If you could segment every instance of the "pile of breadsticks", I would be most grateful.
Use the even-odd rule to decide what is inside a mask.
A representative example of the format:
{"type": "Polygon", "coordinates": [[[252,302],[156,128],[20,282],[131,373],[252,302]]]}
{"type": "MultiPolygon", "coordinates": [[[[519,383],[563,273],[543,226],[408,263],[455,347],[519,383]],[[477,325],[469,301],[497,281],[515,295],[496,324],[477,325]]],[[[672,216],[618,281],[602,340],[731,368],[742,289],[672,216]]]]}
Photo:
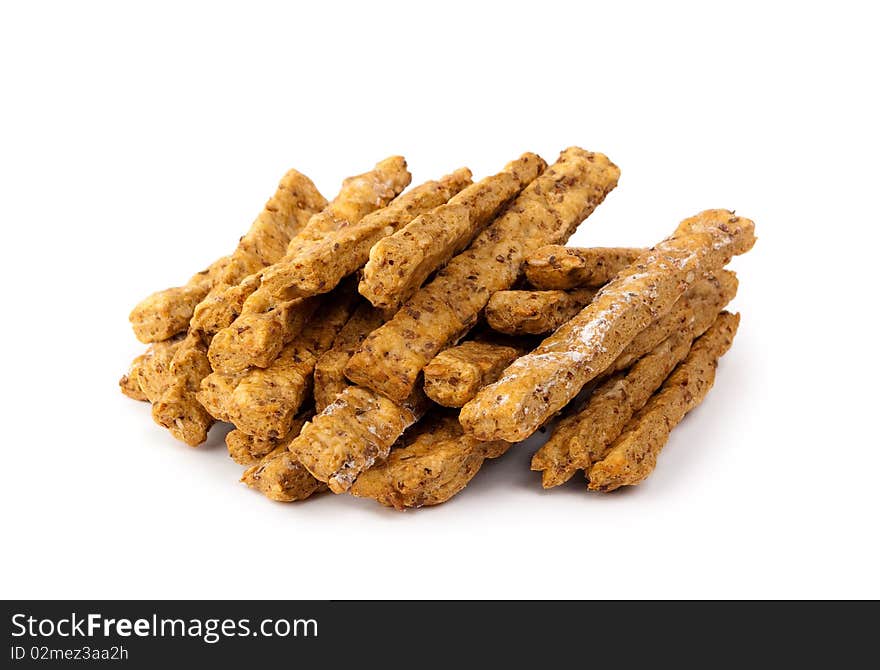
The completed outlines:
{"type": "Polygon", "coordinates": [[[496,458],[546,424],[552,433],[531,461],[550,488],[583,470],[590,489],[604,491],[638,483],[650,474],[671,430],[703,399],[713,383],[716,364],[732,343],[740,317],[722,310],[737,292],[737,277],[723,266],[755,244],[753,222],[726,210],[708,210],[682,221],[671,236],[650,248],[569,248],[562,245],[617,184],[620,171],[605,155],[571,147],[550,167],[537,154],[525,153],[497,173],[474,183],[466,167],[406,190],[412,180],[403,157],[386,158],[368,172],[347,178],[329,203],[306,176],[292,169],[234,250],[180,286],[155,293],[138,304],[129,316],[137,338],[149,345],[119,382],[125,395],[151,403],[154,420],[188,445],[201,444],[215,420],[235,425],[225,438],[231,458],[247,468],[242,480],[275,501],[299,501],[325,489],[370,498],[399,509],[442,503],[464,488],[487,458],[496,458]]]}

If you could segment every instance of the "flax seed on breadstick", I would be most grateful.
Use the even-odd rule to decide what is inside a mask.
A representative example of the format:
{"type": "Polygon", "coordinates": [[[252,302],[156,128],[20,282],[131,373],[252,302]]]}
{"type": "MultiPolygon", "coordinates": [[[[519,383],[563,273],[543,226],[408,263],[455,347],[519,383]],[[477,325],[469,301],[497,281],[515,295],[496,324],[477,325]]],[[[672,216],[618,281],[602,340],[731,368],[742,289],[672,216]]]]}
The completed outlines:
{"type": "Polygon", "coordinates": [[[431,400],[445,407],[460,407],[474,397],[481,387],[496,380],[501,373],[511,362],[525,351],[522,347],[509,346],[495,342],[479,341],[468,341],[444,350],[434,357],[424,369],[424,386],[426,394],[431,400]]]}
{"type": "Polygon", "coordinates": [[[585,384],[606,370],[633,339],[658,316],[668,311],[692,283],[719,270],[734,256],[748,251],[755,242],[753,222],[725,210],[708,210],[683,221],[674,234],[647,252],[610,282],[583,311],[560,328],[532,352],[516,360],[499,381],[486,387],[462,409],[460,418],[466,431],[479,439],[518,441],[527,437],[575,396],[585,384]]]}
{"type": "Polygon", "coordinates": [[[573,147],[562,152],[558,161],[524,189],[496,220],[479,234],[469,248],[454,258],[432,281],[421,288],[390,321],[372,333],[346,366],[346,375],[353,381],[400,402],[413,391],[423,367],[440,351],[463,335],[474,323],[492,293],[511,287],[517,278],[523,258],[541,245],[565,241],[581,221],[585,219],[616,185],[620,171],[606,156],[573,147]]]}
{"type": "Polygon", "coordinates": [[[408,400],[398,404],[366,388],[350,386],[310,422],[306,424],[298,437],[291,442],[290,449],[296,460],[318,479],[327,483],[334,493],[346,492],[358,476],[376,462],[385,458],[394,442],[425,413],[429,403],[419,387],[408,400]]]}
{"type": "Polygon", "coordinates": [[[401,445],[393,449],[384,462],[362,473],[351,488],[351,493],[358,497],[371,498],[385,505],[400,510],[443,503],[462,490],[479,470],[485,459],[499,456],[511,445],[503,442],[481,442],[464,434],[456,417],[444,414],[425,418],[404,437],[401,445]]]}
{"type": "Polygon", "coordinates": [[[259,491],[272,500],[280,502],[291,502],[303,500],[318,492],[326,490],[326,484],[315,479],[302,465],[298,463],[288,450],[286,444],[282,442],[258,463],[245,471],[240,481],[259,491]]]}
{"type": "Polygon", "coordinates": [[[559,245],[549,245],[539,249],[525,260],[523,269],[529,283],[537,289],[552,290],[570,289],[583,287],[598,288],[610,281],[622,270],[646,250],[635,248],[596,248],[567,247],[559,245]]]}
{"type": "Polygon", "coordinates": [[[503,171],[469,186],[450,199],[448,203],[418,217],[390,236],[380,240],[370,251],[359,290],[373,305],[385,310],[397,310],[422,284],[428,276],[467,246],[479,232],[483,230],[502,208],[546,168],[546,163],[537,154],[527,153],[506,165],[503,171]]]}
{"type": "Polygon", "coordinates": [[[499,332],[509,335],[538,335],[552,332],[579,312],[595,297],[597,290],[582,288],[569,291],[555,290],[505,290],[494,293],[488,301],[485,311],[486,320],[490,327],[499,332]]]}
{"type": "Polygon", "coordinates": [[[640,483],[653,472],[659,454],[666,443],[673,428],[680,423],[686,414],[700,404],[713,385],[718,361],[730,348],[739,324],[739,315],[723,312],[703,336],[695,342],[690,352],[663,384],[661,388],[630,421],[602,460],[595,463],[589,470],[589,486],[590,490],[607,491],[640,483]]]}
{"type": "Polygon", "coordinates": [[[212,290],[237,283],[245,276],[280,259],[289,241],[298,230],[302,228],[311,216],[327,205],[326,201],[309,179],[295,170],[290,170],[283,177],[275,193],[239,243],[232,255],[221,258],[205,270],[193,276],[185,286],[172,288],[152,294],[136,306],[129,317],[136,335],[143,342],[159,341],[186,330],[196,306],[207,297],[212,290]]]}
{"type": "Polygon", "coordinates": [[[264,286],[273,293],[276,299],[282,300],[325,293],[332,289],[345,277],[355,272],[367,262],[372,247],[421,215],[445,203],[453,196],[471,183],[471,173],[467,168],[462,168],[436,181],[429,181],[400,195],[383,208],[366,216],[358,222],[304,246],[292,261],[281,268],[276,268],[270,276],[264,277],[264,286]]]}

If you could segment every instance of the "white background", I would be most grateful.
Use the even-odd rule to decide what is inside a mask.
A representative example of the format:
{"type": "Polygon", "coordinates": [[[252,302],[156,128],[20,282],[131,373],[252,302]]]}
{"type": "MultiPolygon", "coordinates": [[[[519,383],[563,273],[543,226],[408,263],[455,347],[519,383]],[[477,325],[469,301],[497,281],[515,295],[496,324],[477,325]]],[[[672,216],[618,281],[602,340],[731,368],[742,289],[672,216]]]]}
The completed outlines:
{"type": "Polygon", "coordinates": [[[877,334],[878,176],[877,22],[866,3],[492,3],[245,3],[236,11],[218,3],[4,3],[0,15],[0,224],[3,232],[2,343],[3,470],[0,587],[3,597],[258,597],[262,598],[467,597],[879,597],[878,536],[877,334]],[[298,505],[273,504],[236,482],[242,470],[227,457],[219,431],[198,450],[183,446],[151,422],[148,406],[120,396],[115,382],[141,348],[128,327],[127,312],[146,293],[181,281],[233,247],[289,166],[305,171],[331,197],[341,179],[394,152],[406,155],[416,184],[464,164],[483,177],[527,149],[550,160],[572,143],[608,154],[623,169],[620,185],[571,240],[582,245],[651,244],[668,234],[681,218],[708,207],[727,207],[756,220],[759,243],[736,262],[742,327],[708,398],[675,432],[648,482],[616,495],[586,494],[580,481],[546,493],[527,466],[533,447],[524,444],[482,470],[465,492],[441,507],[399,514],[364,500],[328,495],[298,505]]]}

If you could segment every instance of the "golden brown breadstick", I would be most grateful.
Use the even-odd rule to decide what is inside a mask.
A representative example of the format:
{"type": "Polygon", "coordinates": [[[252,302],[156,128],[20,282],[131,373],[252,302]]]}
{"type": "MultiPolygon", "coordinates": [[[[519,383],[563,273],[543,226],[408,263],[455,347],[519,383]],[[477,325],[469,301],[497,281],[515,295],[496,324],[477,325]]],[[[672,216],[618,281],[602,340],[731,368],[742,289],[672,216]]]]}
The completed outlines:
{"type": "Polygon", "coordinates": [[[485,312],[486,320],[490,327],[499,332],[509,335],[537,335],[552,332],[579,312],[595,297],[597,290],[582,288],[569,291],[555,290],[546,291],[542,290],[505,290],[494,293],[488,301],[485,312]]]}
{"type": "Polygon", "coordinates": [[[746,253],[755,243],[753,222],[725,210],[708,210],[684,221],[672,236],[647,252],[610,282],[583,311],[561,327],[532,352],[514,361],[499,381],[486,387],[462,409],[460,417],[465,430],[479,439],[524,440],[576,395],[584,385],[608,368],[632,340],[659,315],[667,312],[693,282],[721,269],[735,255],[746,253]]]}
{"type": "Polygon", "coordinates": [[[434,357],[424,369],[424,386],[426,395],[435,402],[446,407],[460,407],[473,398],[481,387],[496,380],[504,369],[517,357],[523,353],[524,349],[494,342],[468,341],[459,345],[446,349],[434,357]]]}
{"type": "Polygon", "coordinates": [[[428,276],[467,246],[479,232],[483,230],[502,208],[546,168],[546,163],[537,154],[527,153],[506,165],[503,171],[469,186],[450,199],[448,203],[416,218],[394,234],[379,241],[370,251],[359,290],[374,306],[394,312],[422,285],[428,276]]]}
{"type": "Polygon", "coordinates": [[[326,482],[334,493],[346,492],[358,476],[377,461],[385,458],[396,439],[425,413],[428,402],[419,388],[401,405],[365,388],[350,386],[310,422],[305,425],[300,434],[290,445],[290,451],[299,462],[318,479],[326,482]]]}
{"type": "Polygon", "coordinates": [[[530,284],[538,289],[551,290],[571,289],[583,287],[598,288],[609,282],[623,269],[634,261],[646,249],[632,248],[593,248],[567,247],[559,245],[548,245],[539,249],[532,255],[525,259],[523,269],[530,284]]]}
{"type": "Polygon", "coordinates": [[[584,220],[616,185],[620,170],[603,155],[572,147],[562,152],[560,159],[527,187],[487,229],[480,233],[468,249],[454,258],[432,281],[419,290],[393,318],[370,335],[346,367],[346,375],[353,381],[399,401],[411,393],[424,366],[441,350],[461,337],[474,323],[492,293],[511,287],[519,274],[522,259],[541,245],[565,241],[580,222],[584,220]]]}
{"type": "Polygon", "coordinates": [[[250,367],[267,368],[278,357],[285,346],[295,339],[309,321],[320,304],[320,297],[314,297],[290,300],[279,303],[269,312],[241,314],[233,324],[217,333],[212,340],[208,352],[209,359],[213,370],[223,373],[234,373],[243,371],[250,367]]]}
{"type": "Polygon", "coordinates": [[[169,430],[174,437],[192,446],[197,446],[206,440],[208,430],[213,423],[213,419],[195,397],[202,379],[212,371],[207,356],[207,348],[200,333],[191,330],[177,348],[170,363],[167,385],[160,398],[153,404],[152,413],[154,421],[169,430]]]}
{"type": "Polygon", "coordinates": [[[400,510],[443,503],[462,490],[479,470],[485,459],[497,456],[505,452],[510,445],[504,442],[480,442],[464,434],[455,416],[441,414],[423,419],[402,440],[403,444],[393,450],[384,462],[362,473],[351,488],[351,493],[356,496],[375,499],[382,504],[400,510]]]}
{"type": "Polygon", "coordinates": [[[118,382],[121,392],[128,397],[140,401],[148,401],[146,394],[141,390],[137,380],[137,373],[150,353],[148,351],[136,357],[132,360],[127,373],[122,376],[118,382]]]}
{"type": "Polygon", "coordinates": [[[283,177],[275,193],[239,243],[232,255],[219,259],[208,268],[192,277],[186,285],[154,293],[136,306],[129,317],[136,335],[141,341],[148,342],[163,340],[186,329],[197,305],[217,286],[237,284],[243,277],[280,259],[289,241],[311,216],[325,207],[326,201],[309,179],[295,170],[290,170],[283,177]]]}
{"type": "Polygon", "coordinates": [[[698,339],[685,359],[666,380],[661,388],[631,420],[603,459],[592,465],[589,471],[589,490],[610,491],[620,487],[638,484],[650,475],[656,465],[657,458],[674,427],[679,424],[686,414],[700,404],[713,385],[719,358],[729,350],[739,325],[739,315],[723,312],[703,336],[698,339]]]}
{"type": "Polygon", "coordinates": [[[429,181],[404,193],[393,200],[384,208],[370,214],[351,226],[343,228],[309,244],[299,251],[294,259],[282,269],[273,270],[273,274],[264,279],[265,287],[274,293],[276,298],[281,300],[314,295],[330,291],[344,278],[363,266],[367,261],[372,247],[383,238],[394,233],[420,215],[447,202],[450,198],[471,183],[471,172],[466,168],[462,168],[436,181],[429,181]]]}
{"type": "MultiPolygon", "coordinates": [[[[410,177],[403,157],[394,156],[378,163],[372,171],[345,179],[336,197],[308,221],[289,242],[281,258],[277,259],[275,263],[284,263],[294,258],[306,246],[319,240],[324,236],[358,221],[366,215],[384,206],[409,183],[410,177]]],[[[193,316],[192,327],[212,336],[229,326],[244,312],[261,313],[270,309],[276,302],[268,291],[260,290],[263,271],[247,276],[242,276],[239,282],[214,292],[197,306],[193,316]]]]}
{"type": "Polygon", "coordinates": [[[277,448],[282,447],[286,450],[289,444],[299,433],[305,422],[309,420],[311,413],[306,411],[296,416],[291,424],[290,432],[282,438],[264,438],[250,435],[238,429],[234,429],[228,433],[225,440],[230,457],[237,463],[244,466],[250,466],[256,464],[262,459],[277,448]]]}
{"type": "MultiPolygon", "coordinates": [[[[226,373],[239,372],[251,366],[266,367],[278,356],[283,346],[295,339],[316,304],[314,297],[277,301],[273,289],[273,280],[287,276],[288,269],[302,251],[321,240],[332,239],[337,232],[357,223],[363,216],[384,206],[406,187],[410,179],[404,158],[397,156],[379,162],[371,172],[346,179],[339,194],[324,210],[312,217],[303,229],[290,241],[284,258],[261,272],[262,280],[258,288],[246,298],[242,306],[242,312],[231,325],[218,332],[211,343],[209,357],[215,370],[226,373]]],[[[229,292],[235,301],[240,299],[243,292],[240,288],[229,292]]],[[[254,279],[250,277],[244,284],[254,287],[254,279]]]]}
{"type": "Polygon", "coordinates": [[[584,410],[564,418],[557,424],[550,438],[532,459],[531,470],[543,471],[542,482],[544,488],[555,487],[569,480],[577,470],[589,468],[592,462],[601,459],[635,413],[641,409],[679,362],[685,358],[692,345],[692,316],[684,329],[675,333],[642,358],[627,372],[613,375],[592,393],[584,410]]]}
{"type": "Polygon", "coordinates": [[[286,444],[281,443],[258,463],[245,471],[241,479],[246,485],[259,491],[272,500],[280,502],[292,502],[306,499],[315,493],[326,489],[326,484],[317,480],[297,462],[288,450],[286,444]]]}
{"type": "Polygon", "coordinates": [[[312,387],[312,375],[317,358],[332,345],[333,340],[352,312],[356,294],[351,283],[347,283],[323,299],[323,305],[294,341],[284,347],[280,355],[266,369],[252,368],[240,373],[228,374],[215,372],[202,379],[198,400],[216,418],[233,423],[243,432],[263,438],[276,438],[289,434],[297,413],[312,387]]]}
{"type": "Polygon", "coordinates": [[[696,282],[674,306],[669,312],[657,319],[636,336],[606,371],[602,375],[610,375],[629,367],[644,355],[651,351],[665,339],[685,326],[685,322],[693,318],[694,337],[701,335],[710,327],[721,311],[735,296],[738,288],[738,281],[734,272],[727,270],[721,270],[706,278],[696,282]]]}
{"type": "Polygon", "coordinates": [[[385,321],[382,312],[367,303],[362,303],[334,339],[332,348],[321,355],[316,362],[314,374],[315,411],[320,412],[337,397],[350,384],[344,375],[344,369],[350,357],[368,335],[385,321]]]}

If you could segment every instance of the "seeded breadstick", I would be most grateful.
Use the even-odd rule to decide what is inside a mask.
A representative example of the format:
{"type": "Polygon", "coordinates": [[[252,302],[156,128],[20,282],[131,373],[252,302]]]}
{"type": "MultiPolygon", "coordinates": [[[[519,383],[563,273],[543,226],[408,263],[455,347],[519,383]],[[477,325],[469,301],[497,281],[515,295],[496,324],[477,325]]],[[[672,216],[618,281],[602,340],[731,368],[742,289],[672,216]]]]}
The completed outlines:
{"type": "Polygon", "coordinates": [[[664,383],[662,387],[631,420],[603,459],[594,464],[589,471],[589,490],[609,491],[625,486],[638,484],[650,475],[656,465],[657,457],[667,441],[673,428],[680,423],[686,414],[700,404],[714,383],[718,360],[730,348],[739,324],[739,315],[723,312],[706,333],[695,342],[689,354],[664,383]]]}
{"type": "Polygon", "coordinates": [[[317,358],[332,345],[333,340],[350,315],[355,301],[352,283],[348,283],[326,298],[322,307],[294,341],[287,345],[273,363],[265,369],[253,368],[241,373],[231,375],[217,372],[210,374],[202,381],[198,399],[214,417],[235,424],[237,428],[250,435],[266,438],[280,437],[290,433],[295,417],[312,386],[312,375],[317,358]]]}
{"type": "MultiPolygon", "coordinates": [[[[212,342],[209,357],[215,370],[228,373],[241,371],[251,366],[267,367],[279,353],[283,347],[295,338],[316,303],[310,298],[277,301],[272,288],[273,277],[282,277],[301,252],[324,239],[333,239],[336,233],[360,221],[364,215],[381,208],[409,184],[410,176],[402,157],[393,157],[378,163],[373,171],[346,179],[339,194],[323,211],[312,217],[300,233],[290,241],[284,259],[262,271],[262,284],[247,297],[242,306],[241,313],[232,324],[217,333],[212,342]]],[[[243,292],[240,288],[229,292],[230,300],[234,303],[241,299],[243,292]]],[[[245,283],[250,287],[256,285],[250,277],[245,283]]]]}
{"type": "Polygon", "coordinates": [[[442,415],[427,417],[402,439],[403,444],[393,450],[384,462],[362,473],[351,488],[351,493],[356,496],[375,499],[382,504],[400,510],[443,503],[463,489],[478,471],[486,458],[495,457],[506,451],[510,445],[505,442],[480,442],[464,434],[455,416],[442,415]]]}
{"type": "Polygon", "coordinates": [[[721,311],[735,296],[738,288],[738,281],[734,272],[727,270],[720,270],[713,276],[697,281],[673,307],[669,312],[657,319],[636,336],[606,371],[603,372],[603,376],[613,374],[629,367],[640,358],[652,350],[665,339],[682,328],[689,319],[694,318],[694,337],[701,335],[710,327],[721,311]]]}
{"type": "Polygon", "coordinates": [[[318,358],[314,372],[315,411],[320,412],[337,397],[350,384],[344,375],[344,369],[351,356],[367,336],[371,332],[380,326],[385,320],[381,311],[366,303],[362,303],[334,339],[332,348],[324,353],[318,358]]]}
{"type": "MultiPolygon", "coordinates": [[[[271,304],[279,299],[286,299],[279,295],[290,285],[291,271],[290,265],[309,247],[322,240],[335,238],[340,232],[355,225],[366,216],[386,206],[410,184],[411,176],[406,167],[406,161],[400,156],[392,156],[376,164],[372,171],[346,179],[336,199],[324,210],[312,218],[288,246],[284,258],[261,273],[260,295],[250,297],[247,301],[253,301],[259,305],[271,304]]],[[[262,311],[265,307],[250,308],[246,302],[245,311],[262,311]]]]}
{"type": "Polygon", "coordinates": [[[303,412],[296,416],[291,424],[290,432],[282,438],[263,438],[250,435],[238,429],[234,429],[228,433],[225,440],[230,457],[237,463],[244,466],[250,466],[256,464],[263,458],[278,447],[283,447],[286,451],[289,444],[300,432],[305,422],[309,420],[311,412],[303,412]]]}
{"type": "Polygon", "coordinates": [[[159,400],[173,380],[170,367],[177,350],[181,347],[185,339],[185,335],[177,335],[172,338],[150,345],[133,372],[136,383],[149,402],[153,403],[159,400]]]}
{"type": "Polygon", "coordinates": [[[619,169],[603,155],[573,147],[562,152],[559,160],[528,186],[494,222],[475,239],[469,249],[455,257],[433,280],[417,292],[391,320],[370,335],[346,367],[346,375],[353,381],[399,401],[411,393],[424,366],[440,351],[463,335],[474,323],[492,293],[511,287],[517,278],[523,258],[545,244],[563,242],[617,184],[619,169]]]}
{"type": "Polygon", "coordinates": [[[531,285],[538,289],[551,290],[571,289],[583,287],[598,288],[609,282],[623,269],[638,258],[645,250],[636,248],[591,248],[569,247],[558,245],[548,245],[539,249],[525,260],[523,268],[527,279],[531,285]]]}
{"type": "Polygon", "coordinates": [[[275,292],[276,299],[288,299],[325,293],[331,290],[345,277],[353,273],[367,262],[371,248],[382,239],[398,230],[418,216],[442,204],[471,183],[471,172],[463,167],[437,181],[429,181],[404,193],[396,198],[384,208],[366,216],[358,222],[310,244],[298,252],[295,259],[281,269],[274,270],[271,276],[264,277],[264,284],[267,289],[275,292]]]}
{"type": "Polygon", "coordinates": [[[316,478],[327,483],[334,493],[346,492],[359,474],[387,456],[392,445],[402,433],[425,413],[428,402],[419,388],[404,403],[398,404],[365,388],[350,386],[310,422],[305,425],[300,434],[290,445],[290,451],[316,478]]]}
{"type": "Polygon", "coordinates": [[[359,290],[374,306],[389,310],[396,310],[421,286],[428,276],[467,246],[479,232],[483,230],[505,205],[546,168],[546,164],[537,154],[527,153],[506,165],[503,171],[467,187],[451,199],[448,204],[418,217],[394,234],[379,241],[370,251],[359,290]]]}
{"type": "Polygon", "coordinates": [[[485,317],[490,327],[499,332],[510,335],[537,335],[552,332],[579,312],[595,297],[597,290],[584,288],[569,291],[555,290],[544,291],[514,290],[498,291],[491,296],[486,306],[485,317]]]}
{"type": "Polygon", "coordinates": [[[132,361],[129,367],[128,372],[121,377],[118,383],[122,393],[130,398],[140,401],[148,401],[148,397],[141,389],[137,380],[137,373],[149,355],[149,348],[146,352],[136,357],[132,361]]]}
{"type": "Polygon", "coordinates": [[[326,489],[326,484],[317,480],[301,465],[297,462],[288,450],[287,445],[282,443],[255,465],[245,471],[241,480],[250,487],[258,490],[270,499],[280,502],[292,502],[306,499],[315,493],[326,489]]]}
{"type": "Polygon", "coordinates": [[[424,386],[426,395],[435,402],[446,407],[460,407],[473,398],[481,387],[496,380],[504,369],[516,358],[524,353],[524,349],[493,342],[469,341],[446,349],[433,358],[424,370],[424,386]]]}
{"type": "Polygon", "coordinates": [[[212,368],[217,372],[228,373],[240,372],[252,366],[266,368],[279,356],[282,349],[298,335],[312,316],[320,303],[319,296],[285,301],[275,306],[271,311],[260,313],[249,313],[240,315],[231,326],[220,331],[212,339],[208,352],[212,368]]]}
{"type": "Polygon", "coordinates": [[[550,488],[566,482],[578,469],[588,469],[591,463],[602,458],[631,418],[648,400],[680,361],[684,359],[690,349],[692,339],[693,316],[685,328],[673,334],[635,364],[629,371],[613,375],[592,393],[584,410],[563,419],[556,426],[549,440],[534,456],[531,463],[531,470],[543,471],[542,482],[544,488],[550,488]]]}
{"type": "Polygon", "coordinates": [[[576,395],[584,385],[608,368],[632,340],[658,316],[668,311],[691,284],[709,274],[718,272],[733,256],[747,252],[755,242],[753,222],[724,210],[707,210],[683,222],[672,236],[644,254],[609,283],[583,311],[561,327],[532,352],[514,361],[499,381],[486,387],[462,409],[460,419],[465,430],[479,439],[505,439],[512,442],[525,439],[576,395]]]}
{"type": "Polygon", "coordinates": [[[213,423],[213,419],[195,397],[202,379],[212,371],[207,356],[207,349],[200,333],[191,330],[179,345],[169,365],[168,383],[166,389],[152,406],[152,416],[156,422],[169,430],[174,437],[192,446],[197,446],[206,440],[208,430],[213,423]]]}
{"type": "Polygon", "coordinates": [[[153,294],[137,305],[129,317],[136,335],[141,341],[148,342],[163,340],[187,329],[195,308],[216,286],[237,284],[244,276],[280,259],[290,239],[306,222],[311,216],[325,207],[326,201],[309,179],[295,170],[290,170],[283,177],[275,194],[266,204],[231,256],[221,258],[205,270],[193,276],[185,286],[172,288],[153,294]]]}
{"type": "MultiPolygon", "coordinates": [[[[366,215],[384,206],[409,183],[410,177],[404,158],[395,156],[378,163],[372,171],[345,179],[336,197],[308,221],[289,242],[283,254],[275,262],[285,262],[291,260],[308,244],[319,240],[322,236],[357,222],[366,215]]],[[[258,272],[248,276],[242,276],[237,285],[231,282],[229,286],[215,292],[198,305],[193,316],[192,327],[211,336],[228,327],[244,312],[258,313],[266,311],[276,303],[267,291],[259,291],[263,272],[258,272]],[[251,300],[249,308],[245,310],[245,302],[251,300]]]]}

